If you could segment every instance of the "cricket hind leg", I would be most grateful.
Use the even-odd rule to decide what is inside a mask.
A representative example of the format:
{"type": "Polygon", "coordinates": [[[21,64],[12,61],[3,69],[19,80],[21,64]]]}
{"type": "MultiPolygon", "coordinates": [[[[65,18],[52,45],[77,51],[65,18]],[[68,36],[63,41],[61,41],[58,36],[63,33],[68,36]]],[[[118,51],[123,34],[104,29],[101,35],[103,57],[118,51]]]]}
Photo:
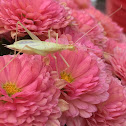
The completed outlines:
{"type": "MultiPolygon", "coordinates": [[[[18,21],[16,24],[16,31],[15,42],[17,41],[18,28],[18,21]]],[[[16,50],[14,48],[14,55],[16,55],[16,50]]]]}
{"type": "Polygon", "coordinates": [[[16,24],[16,31],[15,42],[17,41],[17,37],[18,31],[18,21],[16,24]]]}
{"type": "Polygon", "coordinates": [[[25,47],[25,46],[15,55],[14,56],[4,67],[0,70],[1,73],[13,60],[22,52],[22,51],[25,47]]]}
{"type": "MultiPolygon", "coordinates": [[[[16,30],[15,43],[17,40],[18,29],[18,25],[22,25],[21,26],[28,34],[33,40],[37,40],[41,41],[38,37],[31,32],[19,21],[18,21],[16,25],[16,30]]],[[[16,55],[16,50],[14,50],[14,55],[16,55]]]]}
{"type": "MultiPolygon", "coordinates": [[[[20,26],[21,24],[21,26],[28,34],[33,40],[37,40],[41,41],[38,37],[31,32],[19,21],[18,21],[16,25],[17,27],[19,23],[20,26]]],[[[16,38],[17,40],[17,37],[16,38]]]]}

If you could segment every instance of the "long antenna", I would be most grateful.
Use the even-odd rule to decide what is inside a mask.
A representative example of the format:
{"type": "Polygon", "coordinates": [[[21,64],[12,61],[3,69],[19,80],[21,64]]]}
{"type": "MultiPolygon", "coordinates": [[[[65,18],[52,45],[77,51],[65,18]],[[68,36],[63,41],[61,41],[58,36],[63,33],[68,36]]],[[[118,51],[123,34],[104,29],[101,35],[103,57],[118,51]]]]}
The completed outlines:
{"type": "MultiPolygon", "coordinates": [[[[86,35],[99,25],[101,22],[99,22],[87,32],[82,35],[75,43],[76,43],[80,40],[86,35]]],[[[122,7],[122,3],[121,6],[115,11],[109,15],[108,16],[107,18],[111,17],[113,15],[119,11],[122,7]]],[[[106,18],[106,17],[105,16],[105,18],[106,18]]]]}
{"type": "Polygon", "coordinates": [[[119,8],[115,11],[109,15],[107,16],[110,17],[116,13],[122,8],[122,3],[120,7],[121,8],[119,8]]]}

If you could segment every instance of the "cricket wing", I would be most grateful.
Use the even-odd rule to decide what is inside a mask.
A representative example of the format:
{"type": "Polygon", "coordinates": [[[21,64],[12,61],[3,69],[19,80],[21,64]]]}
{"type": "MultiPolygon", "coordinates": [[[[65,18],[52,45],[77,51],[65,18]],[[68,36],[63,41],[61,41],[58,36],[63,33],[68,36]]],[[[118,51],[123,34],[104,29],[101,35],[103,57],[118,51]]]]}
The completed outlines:
{"type": "Polygon", "coordinates": [[[22,28],[26,29],[25,30],[33,40],[37,40],[41,41],[38,37],[31,32],[19,21],[16,23],[19,24],[23,27],[22,28]]]}
{"type": "Polygon", "coordinates": [[[46,56],[48,53],[38,50],[27,45],[25,46],[34,52],[34,53],[42,56],[46,56]]]}

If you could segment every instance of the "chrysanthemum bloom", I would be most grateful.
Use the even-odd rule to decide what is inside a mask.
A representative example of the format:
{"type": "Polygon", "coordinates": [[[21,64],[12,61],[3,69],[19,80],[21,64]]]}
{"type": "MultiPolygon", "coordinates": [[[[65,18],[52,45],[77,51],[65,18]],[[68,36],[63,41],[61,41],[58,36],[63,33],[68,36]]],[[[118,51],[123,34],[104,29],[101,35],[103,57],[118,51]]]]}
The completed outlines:
{"type": "MultiPolygon", "coordinates": [[[[0,125],[3,126],[7,125],[8,126],[33,126],[31,125],[38,126],[51,126],[50,123],[55,124],[57,125],[55,126],[60,126],[58,119],[56,119],[60,117],[60,112],[58,107],[57,106],[60,93],[58,89],[54,86],[54,82],[51,76],[49,69],[42,63],[42,58],[39,56],[24,55],[16,57],[1,73],[0,71],[0,86],[1,84],[0,91],[0,125]]],[[[1,56],[0,59],[0,69],[8,63],[12,57],[12,56],[7,55],[5,56],[1,56]]]]}
{"type": "Polygon", "coordinates": [[[126,126],[126,88],[123,86],[121,84],[120,80],[119,80],[116,78],[112,78],[111,81],[109,91],[108,89],[109,95],[109,99],[103,103],[100,104],[96,107],[98,107],[98,111],[95,113],[94,114],[90,119],[87,119],[87,120],[90,125],[88,126],[126,126]]]}
{"type": "Polygon", "coordinates": [[[111,38],[119,42],[124,42],[126,39],[125,35],[123,33],[123,29],[116,24],[118,23],[113,22],[111,18],[106,15],[105,15],[101,12],[93,7],[89,7],[91,8],[86,9],[86,12],[90,14],[92,16],[97,19],[98,23],[100,21],[102,26],[103,26],[105,34],[106,37],[111,38]]]}
{"type": "MultiPolygon", "coordinates": [[[[36,0],[38,1],[32,0],[1,0],[0,3],[0,9],[1,7],[0,15],[0,19],[3,24],[4,24],[4,28],[9,31],[15,31],[16,29],[16,23],[19,21],[31,31],[38,35],[40,34],[40,36],[43,32],[47,32],[50,28],[55,29],[57,29],[65,27],[70,23],[71,19],[70,12],[68,8],[60,4],[55,0],[36,0]]],[[[20,25],[19,27],[19,31],[21,32],[25,32],[25,31],[20,25]]]]}
{"type": "Polygon", "coordinates": [[[120,78],[122,80],[123,84],[126,84],[126,43],[118,43],[118,44],[113,50],[113,54],[112,55],[110,54],[111,55],[107,54],[105,57],[105,59],[110,62],[111,66],[112,64],[114,74],[120,78]]]}
{"type": "Polygon", "coordinates": [[[101,24],[98,24],[96,19],[85,11],[83,10],[72,10],[72,15],[74,18],[77,24],[77,28],[87,36],[92,40],[90,41],[93,41],[95,45],[101,46],[101,47],[105,46],[105,42],[107,41],[107,37],[105,37],[104,29],[101,24]]]}
{"type": "Polygon", "coordinates": [[[74,51],[70,51],[66,50],[61,53],[64,58],[69,65],[69,67],[67,67],[63,60],[61,58],[58,54],[56,55],[57,59],[57,70],[55,63],[52,59],[50,65],[51,65],[53,70],[56,70],[58,71],[58,75],[61,80],[65,80],[66,84],[61,90],[62,94],[61,94],[60,98],[64,100],[68,103],[69,107],[69,109],[64,112],[63,113],[67,116],[75,117],[79,115],[84,118],[89,118],[92,114],[92,113],[97,111],[96,104],[100,104],[99,103],[107,100],[108,96],[107,89],[108,91],[108,83],[106,83],[106,76],[104,64],[101,60],[94,55],[89,53],[88,51],[84,51],[76,49],[78,50],[74,51]]]}

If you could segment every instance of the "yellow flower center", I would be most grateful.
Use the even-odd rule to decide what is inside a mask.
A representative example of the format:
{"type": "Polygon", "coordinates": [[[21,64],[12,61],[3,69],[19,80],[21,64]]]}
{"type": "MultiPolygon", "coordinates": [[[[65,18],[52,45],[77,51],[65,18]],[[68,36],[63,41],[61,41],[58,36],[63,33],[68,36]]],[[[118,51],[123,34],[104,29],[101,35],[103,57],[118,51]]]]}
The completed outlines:
{"type": "Polygon", "coordinates": [[[16,86],[16,84],[9,82],[6,83],[2,86],[3,88],[9,96],[10,96],[18,92],[21,92],[21,89],[16,86]]]}
{"type": "Polygon", "coordinates": [[[63,79],[68,82],[70,83],[73,82],[74,79],[73,78],[71,75],[72,74],[67,73],[63,71],[63,72],[60,73],[61,79],[63,79]]]}

